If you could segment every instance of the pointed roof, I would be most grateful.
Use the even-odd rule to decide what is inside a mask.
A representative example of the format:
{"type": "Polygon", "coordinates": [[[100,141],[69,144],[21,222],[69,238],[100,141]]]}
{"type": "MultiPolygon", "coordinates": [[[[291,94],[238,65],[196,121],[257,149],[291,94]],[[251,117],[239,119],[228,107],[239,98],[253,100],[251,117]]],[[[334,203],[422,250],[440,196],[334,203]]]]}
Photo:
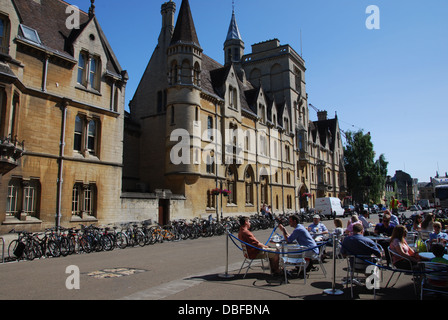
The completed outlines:
{"type": "Polygon", "coordinates": [[[188,43],[193,44],[200,47],[199,41],[197,35],[188,0],[183,0],[181,6],[175,28],[171,42],[171,46],[179,42],[184,43],[188,43]]]}
{"type": "Polygon", "coordinates": [[[233,40],[241,40],[242,42],[242,38],[236,21],[235,13],[233,10],[231,20],[227,36],[226,41],[233,40]]]}

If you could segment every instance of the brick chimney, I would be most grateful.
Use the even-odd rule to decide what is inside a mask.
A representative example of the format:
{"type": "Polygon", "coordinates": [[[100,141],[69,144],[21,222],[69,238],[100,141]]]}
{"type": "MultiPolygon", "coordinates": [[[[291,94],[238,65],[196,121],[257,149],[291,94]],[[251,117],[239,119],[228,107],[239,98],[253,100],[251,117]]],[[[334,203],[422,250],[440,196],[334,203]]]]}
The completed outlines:
{"type": "Polygon", "coordinates": [[[323,121],[327,120],[327,115],[328,115],[327,111],[320,111],[317,113],[318,117],[318,121],[323,121]]]}

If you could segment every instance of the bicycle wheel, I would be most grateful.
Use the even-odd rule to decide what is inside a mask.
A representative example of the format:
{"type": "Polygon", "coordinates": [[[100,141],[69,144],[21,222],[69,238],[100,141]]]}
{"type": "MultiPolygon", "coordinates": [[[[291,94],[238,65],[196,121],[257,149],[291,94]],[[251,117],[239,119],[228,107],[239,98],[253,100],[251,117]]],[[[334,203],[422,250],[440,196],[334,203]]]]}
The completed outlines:
{"type": "Polygon", "coordinates": [[[24,244],[23,244],[16,239],[11,241],[8,247],[8,257],[11,259],[15,259],[19,260],[22,257],[24,249],[24,244]]]}
{"type": "Polygon", "coordinates": [[[47,252],[50,256],[54,257],[58,257],[61,256],[61,247],[58,242],[57,242],[53,240],[49,240],[47,244],[47,252]]]}
{"type": "Polygon", "coordinates": [[[104,250],[106,251],[110,251],[114,249],[113,241],[109,235],[102,235],[101,238],[101,244],[104,250]]]}
{"type": "Polygon", "coordinates": [[[126,248],[128,244],[128,240],[126,235],[122,232],[118,232],[116,235],[115,243],[117,248],[124,249],[126,248]]]}
{"type": "Polygon", "coordinates": [[[61,238],[59,242],[60,250],[60,254],[65,257],[66,256],[71,252],[70,241],[68,237],[65,236],[61,238]]]}
{"type": "Polygon", "coordinates": [[[138,245],[142,247],[145,246],[146,242],[146,238],[144,232],[140,230],[136,230],[134,234],[135,235],[135,239],[138,245]]]}
{"type": "Polygon", "coordinates": [[[86,253],[90,253],[92,251],[92,247],[91,242],[88,235],[82,235],[79,241],[80,248],[86,253]]]}

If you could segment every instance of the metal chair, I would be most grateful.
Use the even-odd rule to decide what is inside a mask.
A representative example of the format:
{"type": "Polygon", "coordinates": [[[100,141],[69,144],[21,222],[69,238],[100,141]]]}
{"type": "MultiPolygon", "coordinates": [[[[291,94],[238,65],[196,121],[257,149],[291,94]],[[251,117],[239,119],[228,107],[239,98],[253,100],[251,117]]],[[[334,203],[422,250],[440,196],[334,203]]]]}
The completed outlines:
{"type": "Polygon", "coordinates": [[[318,242],[317,245],[320,246],[319,249],[319,253],[315,259],[312,260],[314,261],[318,261],[320,268],[321,269],[323,273],[325,278],[326,278],[327,273],[325,268],[323,264],[323,257],[325,250],[326,246],[324,243],[328,242],[326,241],[321,241],[323,242],[318,242]]]}
{"type": "Polygon", "coordinates": [[[391,287],[394,287],[395,285],[398,281],[402,273],[406,275],[410,275],[412,276],[412,280],[414,287],[415,294],[417,294],[416,281],[415,273],[413,272],[412,272],[414,268],[412,262],[408,259],[402,256],[395,252],[389,247],[388,248],[391,263],[393,260],[393,256],[400,257],[400,258],[406,260],[409,265],[409,270],[402,270],[398,269],[392,262],[392,274],[388,281],[386,285],[386,289],[395,273],[399,274],[395,282],[391,287]]]}
{"type": "Polygon", "coordinates": [[[263,261],[266,260],[267,260],[269,264],[268,254],[267,256],[266,252],[260,251],[260,253],[264,253],[263,255],[258,257],[254,259],[250,259],[248,254],[246,245],[242,243],[241,243],[243,254],[245,259],[244,260],[242,264],[238,273],[239,275],[241,272],[241,271],[246,263],[247,263],[247,266],[245,266],[246,270],[245,275],[242,277],[245,278],[249,270],[250,268],[251,270],[252,263],[257,260],[261,260],[262,265],[261,267],[264,273],[264,269],[265,269],[263,261]]]}
{"type": "Polygon", "coordinates": [[[424,262],[420,263],[422,274],[421,289],[420,296],[420,300],[423,300],[424,291],[443,294],[448,294],[448,265],[446,264],[430,262],[424,262]]]}
{"type": "MultiPolygon", "coordinates": [[[[366,261],[370,261],[373,263],[379,263],[379,258],[372,257],[371,255],[346,255],[347,263],[346,289],[350,283],[351,297],[353,299],[353,284],[359,285],[363,285],[360,280],[360,275],[362,275],[362,280],[366,281],[367,278],[366,274],[366,270],[368,266],[373,265],[366,261]]],[[[374,300],[376,296],[376,287],[373,288],[374,294],[374,300]]]]}
{"type": "Polygon", "coordinates": [[[303,269],[304,277],[304,284],[306,284],[306,265],[307,263],[305,257],[305,252],[308,248],[303,246],[297,245],[289,245],[287,246],[283,246],[283,253],[280,258],[283,265],[285,279],[285,283],[288,283],[287,274],[287,266],[299,267],[299,274],[303,269]]]}

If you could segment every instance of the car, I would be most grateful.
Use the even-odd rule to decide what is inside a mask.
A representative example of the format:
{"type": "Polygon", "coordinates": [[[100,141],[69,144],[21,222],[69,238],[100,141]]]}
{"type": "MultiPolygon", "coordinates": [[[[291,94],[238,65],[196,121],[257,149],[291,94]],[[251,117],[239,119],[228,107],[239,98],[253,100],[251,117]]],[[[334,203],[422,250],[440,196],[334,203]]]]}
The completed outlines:
{"type": "Polygon", "coordinates": [[[355,211],[355,207],[352,205],[346,205],[348,206],[344,206],[344,211],[345,215],[353,215],[355,211]]]}
{"type": "Polygon", "coordinates": [[[374,204],[370,206],[370,213],[378,213],[379,209],[377,205],[374,204]]]}

